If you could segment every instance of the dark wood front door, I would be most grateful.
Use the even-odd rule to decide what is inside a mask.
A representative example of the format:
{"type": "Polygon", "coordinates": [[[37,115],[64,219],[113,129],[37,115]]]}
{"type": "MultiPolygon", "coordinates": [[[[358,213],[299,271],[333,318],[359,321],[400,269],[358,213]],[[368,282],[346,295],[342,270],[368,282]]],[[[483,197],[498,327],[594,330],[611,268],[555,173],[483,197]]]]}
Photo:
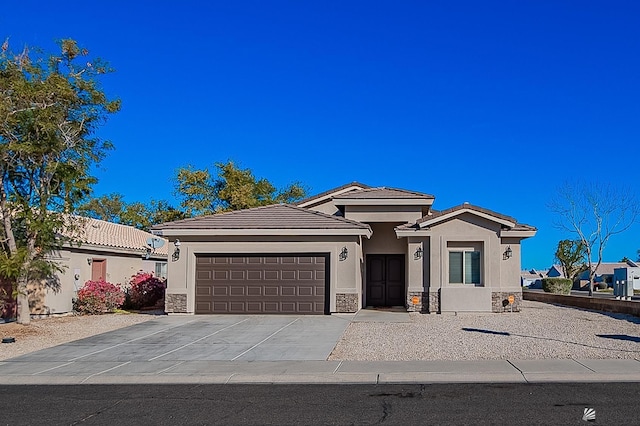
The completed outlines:
{"type": "Polygon", "coordinates": [[[367,306],[405,306],[405,285],[404,274],[405,268],[404,255],[400,254],[388,255],[367,255],[367,306]]]}

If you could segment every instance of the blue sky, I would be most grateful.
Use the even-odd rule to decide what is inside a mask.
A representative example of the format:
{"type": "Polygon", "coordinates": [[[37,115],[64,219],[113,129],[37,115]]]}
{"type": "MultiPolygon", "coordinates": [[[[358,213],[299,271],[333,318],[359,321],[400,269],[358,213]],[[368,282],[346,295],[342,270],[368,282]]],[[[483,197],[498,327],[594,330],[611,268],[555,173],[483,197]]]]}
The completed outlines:
{"type": "MultiPolygon", "coordinates": [[[[71,36],[117,70],[102,81],[106,92],[121,99],[123,108],[99,132],[116,146],[97,172],[96,196],[119,191],[128,202],[158,199],[174,201],[172,177],[176,168],[189,165],[201,168],[230,159],[281,186],[298,180],[317,193],[351,181],[420,191],[436,195],[434,208],[443,209],[466,201],[516,218],[539,229],[537,237],[523,241],[522,268],[543,268],[551,265],[557,240],[568,237],[553,227],[553,216],[545,205],[563,181],[587,180],[634,188],[638,181],[637,151],[640,117],[640,3],[633,1],[313,1],[121,1],[70,3],[56,0],[24,0],[4,3],[0,15],[0,37],[9,37],[14,49],[26,44],[54,50],[54,40],[71,36]]],[[[607,262],[637,255],[639,224],[626,233],[613,238],[605,252],[607,262]]]]}

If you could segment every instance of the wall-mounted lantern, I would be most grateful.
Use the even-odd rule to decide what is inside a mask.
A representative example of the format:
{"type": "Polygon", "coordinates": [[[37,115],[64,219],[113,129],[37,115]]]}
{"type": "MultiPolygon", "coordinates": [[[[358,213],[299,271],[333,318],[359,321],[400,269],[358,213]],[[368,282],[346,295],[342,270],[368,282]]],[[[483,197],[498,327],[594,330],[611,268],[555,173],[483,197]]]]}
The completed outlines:
{"type": "Polygon", "coordinates": [[[346,260],[348,257],[348,250],[346,246],[344,247],[343,247],[339,255],[339,260],[342,261],[346,260]]]}
{"type": "Polygon", "coordinates": [[[423,255],[423,252],[422,247],[419,246],[416,250],[414,254],[414,259],[417,260],[421,259],[423,255]]]}
{"type": "Polygon", "coordinates": [[[93,259],[91,258],[87,258],[87,264],[90,265],[93,263],[93,259]]]}
{"type": "Polygon", "coordinates": [[[513,256],[513,252],[510,246],[509,245],[503,254],[503,260],[506,260],[512,257],[513,256]]]}
{"type": "Polygon", "coordinates": [[[180,254],[180,246],[181,244],[179,239],[176,239],[174,243],[175,249],[174,247],[174,251],[172,255],[172,260],[175,261],[179,260],[180,254]]]}

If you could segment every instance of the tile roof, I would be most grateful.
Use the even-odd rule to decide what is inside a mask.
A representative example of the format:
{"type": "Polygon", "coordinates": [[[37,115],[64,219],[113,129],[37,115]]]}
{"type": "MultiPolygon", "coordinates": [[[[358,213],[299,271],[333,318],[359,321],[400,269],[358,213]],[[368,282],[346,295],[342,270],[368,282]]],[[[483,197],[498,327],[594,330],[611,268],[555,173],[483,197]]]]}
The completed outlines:
{"type": "Polygon", "coordinates": [[[287,204],[277,204],[266,206],[192,218],[155,225],[153,230],[172,229],[359,229],[370,230],[369,226],[362,223],[287,204]]]}
{"type": "Polygon", "coordinates": [[[424,216],[416,221],[415,223],[410,223],[398,226],[396,229],[404,230],[415,229],[419,229],[421,223],[427,222],[452,213],[466,209],[483,213],[515,224],[510,230],[519,231],[535,231],[538,229],[529,225],[517,223],[515,218],[498,213],[491,210],[469,204],[463,204],[444,210],[432,210],[432,214],[424,216]]]}
{"type": "MultiPolygon", "coordinates": [[[[62,232],[68,237],[85,244],[123,249],[138,250],[142,253],[146,252],[148,238],[160,238],[148,232],[140,230],[134,227],[105,221],[92,218],[84,218],[75,216],[74,219],[79,229],[76,231],[62,232]]],[[[168,245],[166,240],[162,239],[165,243],[160,247],[154,249],[155,255],[168,256],[168,245]]]]}
{"type": "MultiPolygon", "coordinates": [[[[433,211],[433,213],[418,220],[417,223],[421,223],[432,220],[441,216],[447,215],[454,212],[466,209],[479,212],[510,222],[517,224],[517,220],[515,218],[498,213],[494,211],[477,206],[466,203],[460,205],[452,207],[448,209],[437,211],[433,211]]],[[[524,226],[530,228],[528,225],[524,225],[518,224],[520,226],[524,226]]]]}
{"type": "Polygon", "coordinates": [[[369,188],[353,191],[332,197],[335,199],[411,199],[415,198],[430,199],[436,198],[433,195],[411,191],[400,189],[384,187],[378,187],[374,188],[369,188]]]}
{"type": "Polygon", "coordinates": [[[626,268],[632,266],[625,262],[604,262],[597,268],[596,275],[614,275],[614,269],[619,268],[626,268]]]}
{"type": "Polygon", "coordinates": [[[336,192],[342,191],[349,188],[354,186],[359,187],[365,189],[370,188],[370,186],[355,181],[332,189],[331,189],[304,199],[297,202],[295,205],[299,206],[310,202],[316,199],[320,199],[324,197],[328,196],[336,192]]]}

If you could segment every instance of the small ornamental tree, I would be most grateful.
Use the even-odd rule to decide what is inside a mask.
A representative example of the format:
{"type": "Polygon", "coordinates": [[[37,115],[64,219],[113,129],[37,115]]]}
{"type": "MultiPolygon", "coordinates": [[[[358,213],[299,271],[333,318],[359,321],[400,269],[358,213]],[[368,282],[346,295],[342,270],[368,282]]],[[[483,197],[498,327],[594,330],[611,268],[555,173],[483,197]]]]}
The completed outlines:
{"type": "Polygon", "coordinates": [[[78,312],[84,314],[101,314],[107,312],[112,312],[123,304],[125,299],[124,291],[117,285],[101,280],[99,281],[87,281],[84,285],[78,292],[77,298],[74,302],[74,309],[78,312]]]}
{"type": "Polygon", "coordinates": [[[161,300],[164,300],[166,284],[164,281],[154,276],[153,273],[139,271],[136,275],[132,276],[128,293],[131,305],[134,308],[140,308],[156,306],[161,300]]]}

